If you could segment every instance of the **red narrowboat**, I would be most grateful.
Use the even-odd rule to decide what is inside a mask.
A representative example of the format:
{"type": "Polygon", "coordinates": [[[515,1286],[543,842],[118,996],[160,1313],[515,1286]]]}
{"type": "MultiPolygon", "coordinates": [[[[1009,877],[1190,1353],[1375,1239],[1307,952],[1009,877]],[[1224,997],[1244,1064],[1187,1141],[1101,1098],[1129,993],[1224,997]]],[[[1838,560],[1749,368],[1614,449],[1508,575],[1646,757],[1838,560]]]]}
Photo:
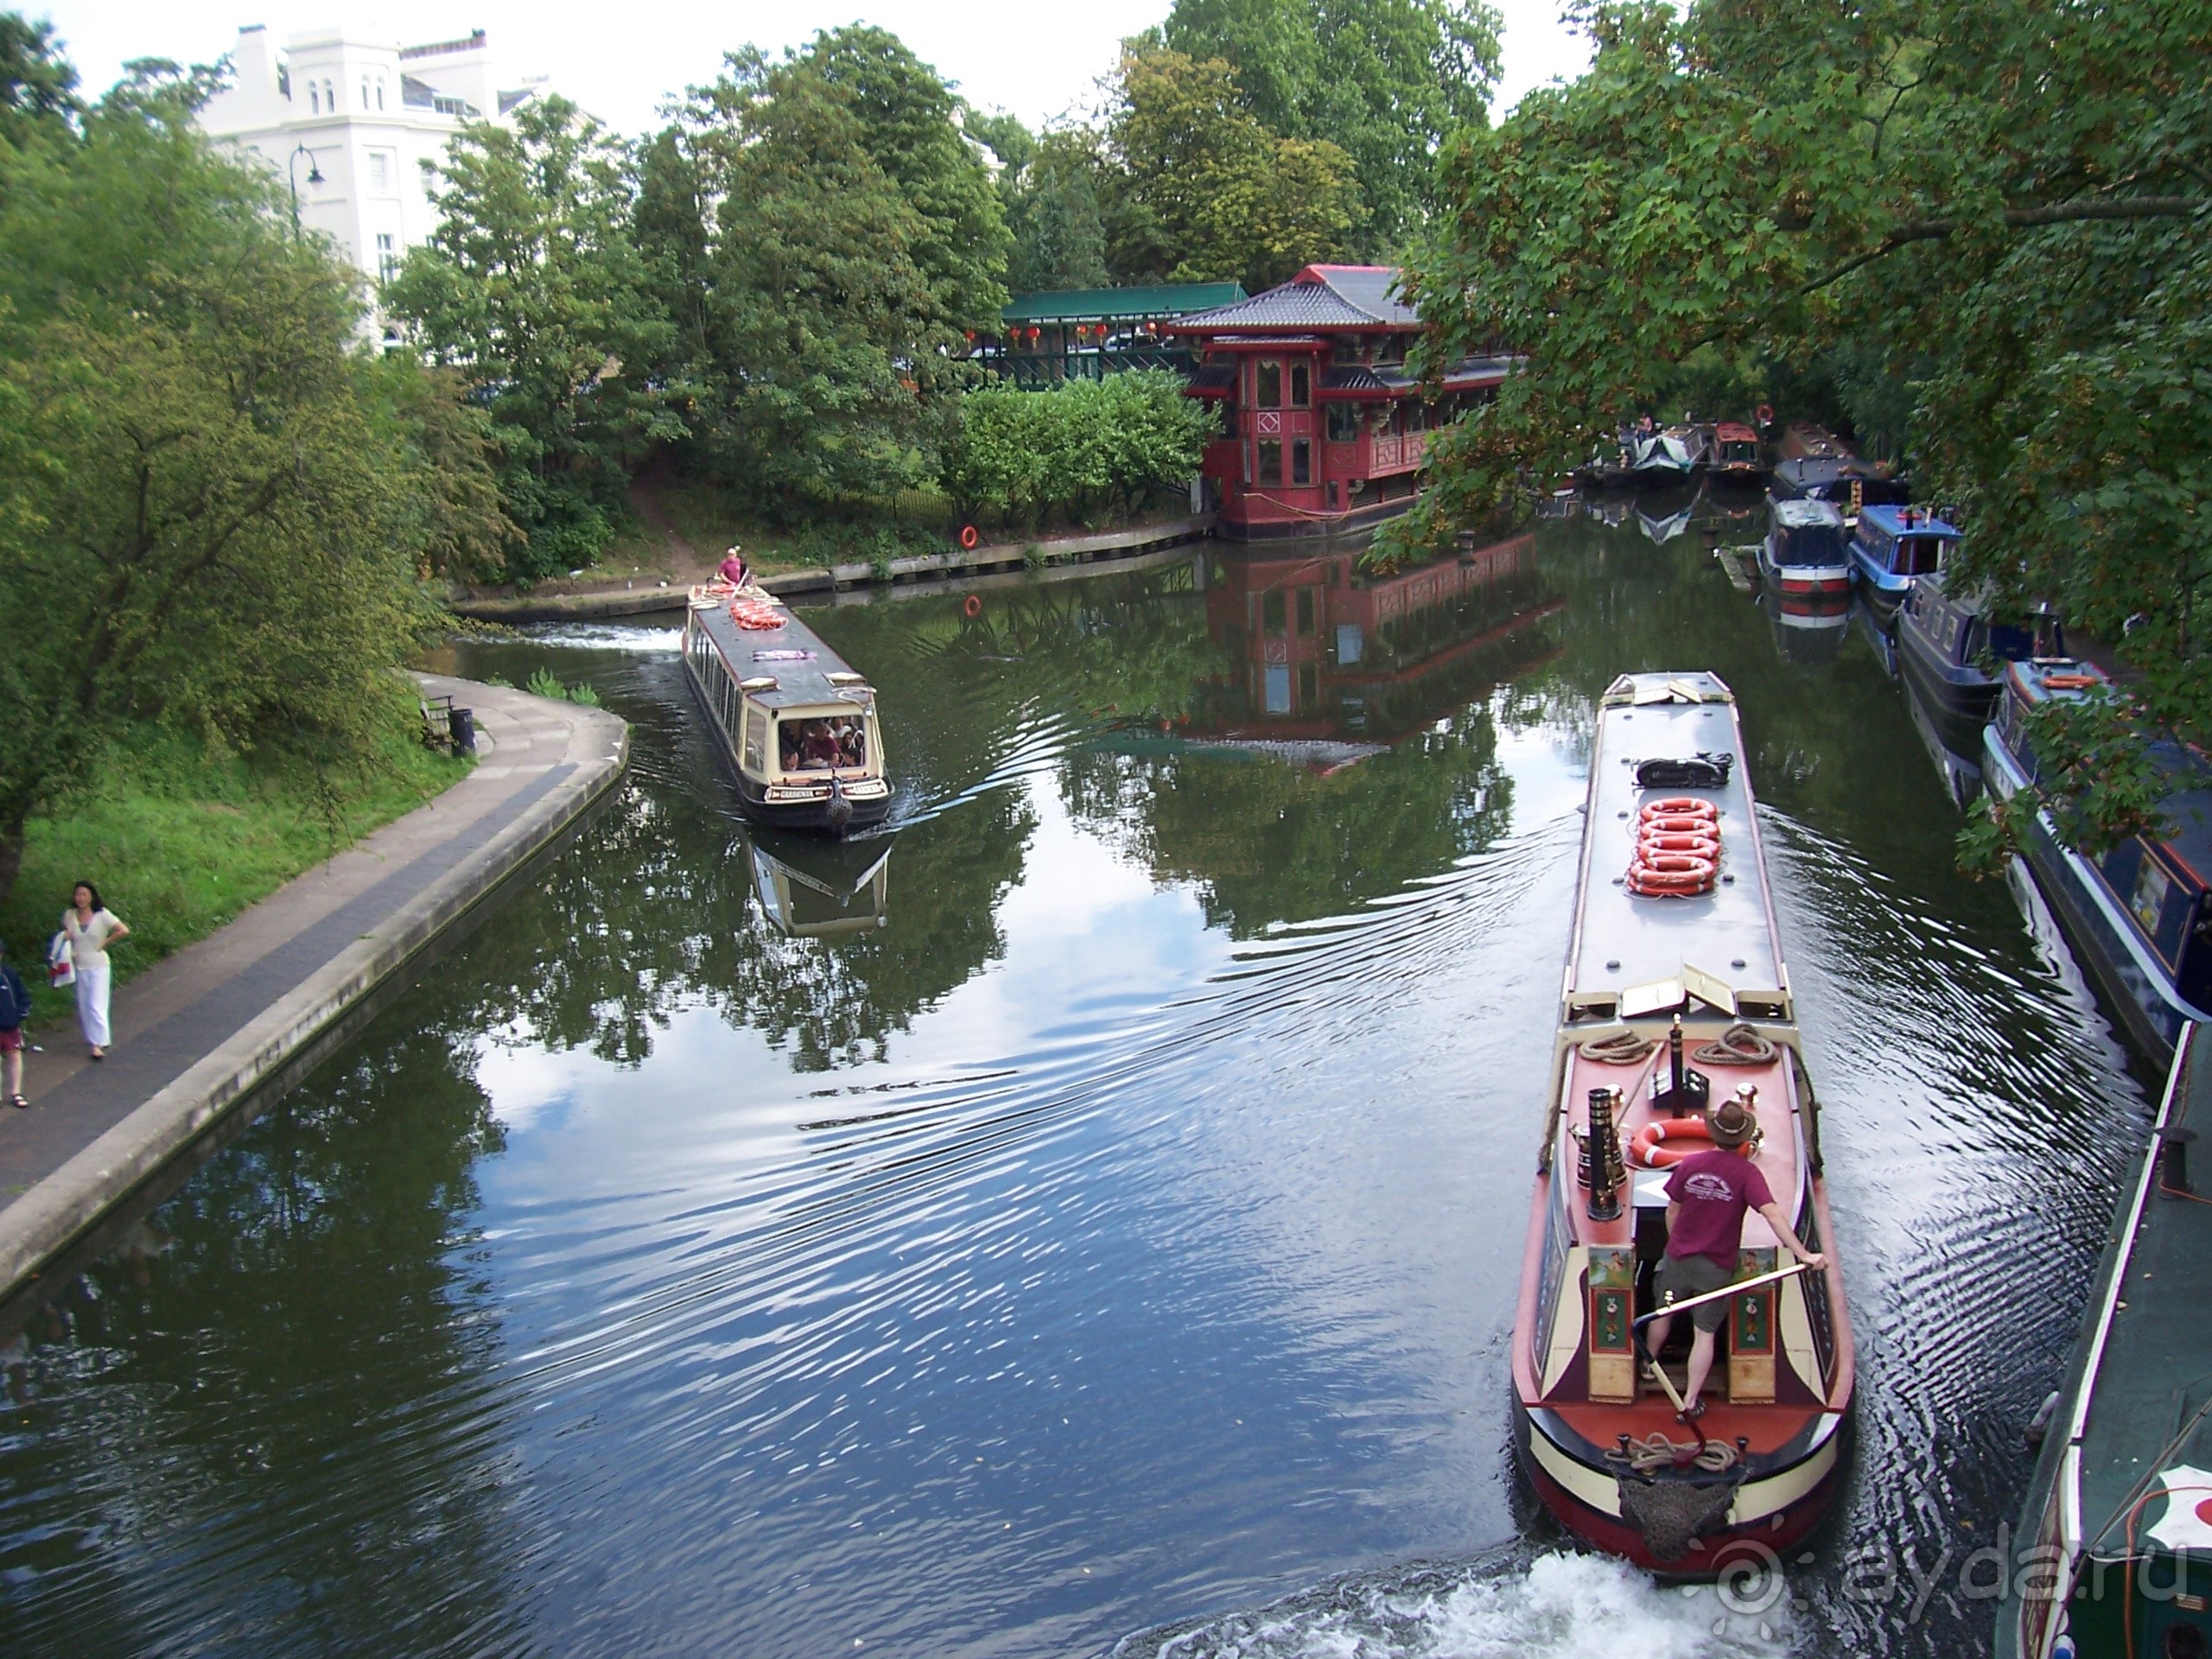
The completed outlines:
{"type": "Polygon", "coordinates": [[[1573,924],[1511,1352],[1516,1452],[1539,1497],[1566,1529],[1592,1545],[1666,1575],[1700,1578],[1790,1549],[1821,1521],[1838,1488],[1854,1383],[1853,1347],[1822,1173],[1817,1115],[1771,904],[1733,694],[1715,675],[1701,672],[1626,674],[1607,689],[1599,710],[1573,924]],[[1701,1414],[1682,1419],[1691,1318],[1675,1317],[1661,1352],[1643,1351],[1660,1307],[1656,1272],[1667,1248],[1671,1165],[1743,1132],[1745,1113],[1753,1121],[1745,1154],[1805,1247],[1828,1257],[1820,1271],[1802,1264],[1756,1209],[1745,1211],[1733,1281],[1664,1311],[1725,1308],[1701,1414]],[[1661,842],[1709,842],[1669,855],[1651,849],[1661,842]]]}
{"type": "Polygon", "coordinates": [[[1221,537],[1236,541],[1359,533],[1408,508],[1418,495],[1429,435],[1471,405],[1490,400],[1511,366],[1505,356],[1463,358],[1429,386],[1408,370],[1408,353],[1425,330],[1419,315],[1399,297],[1395,267],[1316,264],[1262,294],[1166,323],[1164,332],[1188,342],[1199,360],[1185,394],[1218,404],[1223,424],[1201,463],[1221,537]]]}

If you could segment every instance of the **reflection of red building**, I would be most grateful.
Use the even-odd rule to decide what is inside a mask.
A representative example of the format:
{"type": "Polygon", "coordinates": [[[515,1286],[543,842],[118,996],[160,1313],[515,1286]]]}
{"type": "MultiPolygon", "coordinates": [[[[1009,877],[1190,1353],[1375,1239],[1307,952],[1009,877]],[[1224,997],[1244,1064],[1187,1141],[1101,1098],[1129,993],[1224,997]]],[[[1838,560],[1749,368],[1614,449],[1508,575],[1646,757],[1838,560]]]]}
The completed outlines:
{"type": "Polygon", "coordinates": [[[1490,399],[1509,368],[1504,358],[1466,359],[1451,367],[1433,402],[1406,368],[1407,352],[1423,329],[1417,315],[1396,297],[1397,270],[1392,267],[1312,265],[1288,282],[1256,296],[1180,319],[1167,327],[1203,356],[1187,394],[1221,402],[1224,435],[1207,449],[1202,468],[1218,501],[1218,532],[1233,538],[1325,535],[1362,530],[1408,505],[1416,493],[1429,429],[1449,423],[1465,406],[1490,399]]]}
{"type": "Polygon", "coordinates": [[[1241,742],[1353,745],[1341,759],[1355,759],[1360,748],[1389,745],[1484,690],[1503,665],[1484,654],[1532,620],[1560,607],[1535,579],[1534,537],[1525,535],[1377,582],[1358,578],[1356,551],[1217,554],[1207,591],[1208,629],[1236,665],[1235,682],[1220,687],[1209,714],[1185,735],[1241,742]]]}

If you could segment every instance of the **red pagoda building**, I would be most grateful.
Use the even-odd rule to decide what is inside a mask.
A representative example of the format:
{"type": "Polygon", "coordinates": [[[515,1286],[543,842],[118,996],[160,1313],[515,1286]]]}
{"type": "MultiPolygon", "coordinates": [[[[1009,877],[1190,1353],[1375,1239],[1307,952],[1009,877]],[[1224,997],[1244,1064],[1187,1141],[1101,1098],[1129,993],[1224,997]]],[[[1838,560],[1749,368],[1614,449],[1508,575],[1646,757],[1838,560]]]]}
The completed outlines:
{"type": "Polygon", "coordinates": [[[1417,314],[1398,298],[1395,267],[1314,264],[1285,283],[1247,299],[1179,318],[1164,330],[1188,340],[1198,362],[1186,395],[1220,401],[1223,435],[1206,449],[1202,468],[1217,515],[1217,533],[1235,540],[1360,533],[1409,506],[1417,494],[1429,430],[1448,423],[1466,406],[1490,400],[1511,366],[1507,357],[1468,358],[1451,366],[1435,398],[1406,367],[1407,352],[1424,329],[1417,314]]]}

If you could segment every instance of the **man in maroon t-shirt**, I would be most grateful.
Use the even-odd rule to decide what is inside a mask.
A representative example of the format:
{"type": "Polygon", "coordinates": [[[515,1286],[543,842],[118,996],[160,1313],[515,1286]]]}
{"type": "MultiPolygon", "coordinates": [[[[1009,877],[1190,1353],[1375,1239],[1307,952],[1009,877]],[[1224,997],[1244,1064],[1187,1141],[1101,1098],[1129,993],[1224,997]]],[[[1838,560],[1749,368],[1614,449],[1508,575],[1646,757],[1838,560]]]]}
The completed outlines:
{"type": "MultiPolygon", "coordinates": [[[[1741,1100],[1732,1098],[1709,1112],[1707,1122],[1714,1149],[1694,1154],[1677,1165],[1667,1185],[1669,1237],[1657,1279],[1662,1304],[1721,1289],[1735,1279],[1744,1213],[1752,1208],[1766,1219],[1778,1239],[1815,1272],[1826,1268],[1826,1257],[1804,1247],[1783,1214],[1760,1171],[1747,1160],[1746,1147],[1756,1130],[1756,1119],[1741,1100]]],[[[1690,1421],[1704,1414],[1700,1394],[1713,1364],[1718,1332],[1726,1316],[1730,1299],[1719,1297],[1691,1310],[1694,1332],[1681,1420],[1690,1421]]],[[[1647,1349],[1656,1363],[1669,1332],[1673,1313],[1662,1312],[1648,1329],[1647,1349]]]]}

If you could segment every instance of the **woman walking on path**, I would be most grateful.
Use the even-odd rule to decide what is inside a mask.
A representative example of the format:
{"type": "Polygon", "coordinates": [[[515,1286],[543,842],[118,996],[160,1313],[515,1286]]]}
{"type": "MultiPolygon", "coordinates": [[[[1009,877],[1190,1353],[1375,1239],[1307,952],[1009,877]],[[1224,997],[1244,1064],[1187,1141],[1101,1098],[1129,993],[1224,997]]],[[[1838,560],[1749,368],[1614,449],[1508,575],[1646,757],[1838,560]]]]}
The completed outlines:
{"type": "Polygon", "coordinates": [[[19,975],[5,960],[4,941],[0,941],[0,1096],[10,1105],[22,1109],[29,1104],[22,1091],[22,1071],[24,1041],[22,1027],[31,1011],[29,992],[19,975]]]}
{"type": "Polygon", "coordinates": [[[96,887],[82,881],[73,889],[71,908],[62,914],[62,930],[68,941],[75,976],[75,992],[80,1025],[92,1060],[102,1060],[111,1039],[109,1020],[111,976],[106,946],[130,937],[130,928],[104,907],[96,887]]]}

